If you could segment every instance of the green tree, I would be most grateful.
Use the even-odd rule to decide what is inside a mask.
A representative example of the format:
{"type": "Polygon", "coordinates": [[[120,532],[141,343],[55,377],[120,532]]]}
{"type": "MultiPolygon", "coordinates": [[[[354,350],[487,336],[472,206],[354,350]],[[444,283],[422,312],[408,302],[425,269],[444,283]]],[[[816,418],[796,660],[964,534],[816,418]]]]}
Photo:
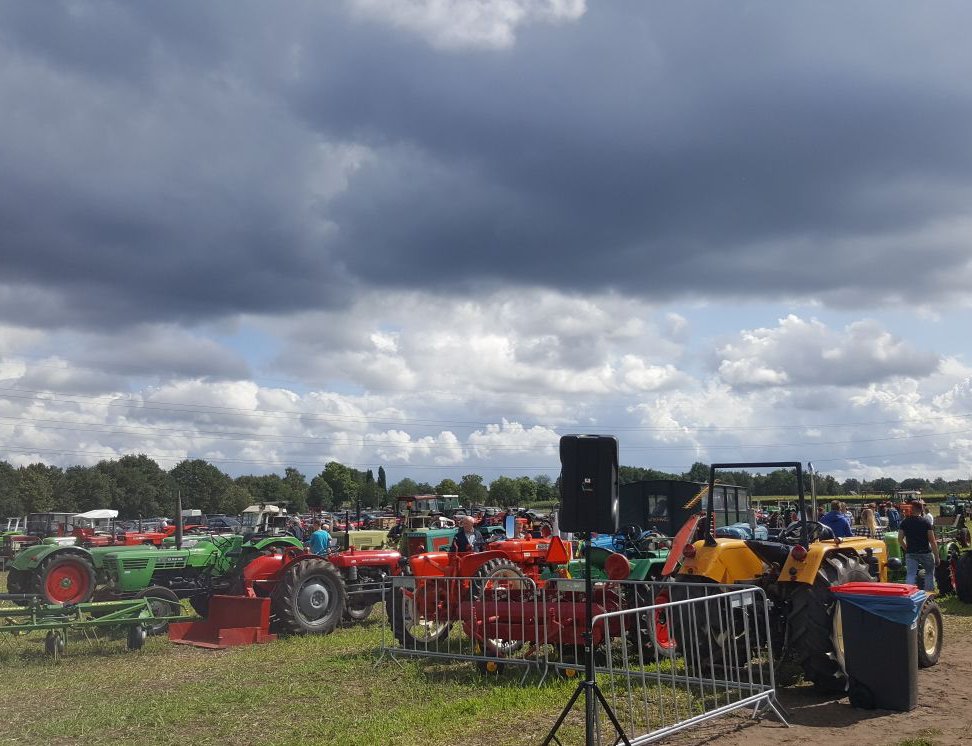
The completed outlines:
{"type": "Polygon", "coordinates": [[[853,478],[845,479],[841,486],[841,490],[839,494],[843,494],[860,493],[862,490],[862,486],[860,480],[853,478]]]}
{"type": "Polygon", "coordinates": [[[406,477],[390,487],[387,494],[391,497],[398,497],[423,494],[416,482],[410,478],[406,477]]]}
{"type": "Polygon", "coordinates": [[[520,496],[519,487],[516,481],[506,476],[500,476],[490,484],[488,493],[490,502],[501,507],[507,507],[516,506],[520,500],[520,496]]]}
{"type": "Polygon", "coordinates": [[[173,517],[175,513],[175,490],[169,482],[167,473],[159,467],[156,462],[143,454],[136,455],[126,455],[115,461],[101,461],[96,468],[108,476],[111,484],[111,504],[107,506],[119,510],[120,516],[126,518],[164,516],[173,517]]]}
{"type": "Polygon", "coordinates": [[[214,514],[223,512],[221,507],[223,496],[233,480],[213,465],[201,459],[187,459],[176,465],[169,473],[169,478],[174,489],[181,494],[183,509],[199,509],[205,514],[214,514]]]}
{"type": "Polygon", "coordinates": [[[377,482],[380,489],[382,493],[387,493],[387,480],[385,471],[383,467],[379,465],[378,473],[377,482]]]}
{"type": "Polygon", "coordinates": [[[93,467],[72,466],[66,469],[62,483],[62,493],[66,504],[70,505],[79,512],[102,508],[110,504],[111,500],[111,481],[105,473],[93,467]]]}
{"type": "Polygon", "coordinates": [[[322,510],[331,510],[335,508],[334,499],[334,494],[330,486],[321,473],[312,479],[308,492],[308,506],[315,509],[322,510]]]}
{"type": "Polygon", "coordinates": [[[332,490],[334,504],[338,506],[346,504],[353,504],[357,497],[360,486],[357,475],[361,473],[351,469],[337,462],[327,462],[321,474],[332,490]]]}
{"type": "Polygon", "coordinates": [[[254,502],[253,497],[246,488],[230,480],[226,485],[222,494],[220,495],[218,504],[219,508],[217,512],[229,515],[238,515],[242,513],[244,509],[254,502]]]}
{"type": "Polygon", "coordinates": [[[306,481],[305,475],[295,468],[287,467],[285,470],[285,475],[282,481],[288,505],[288,511],[293,512],[302,513],[306,511],[307,507],[307,497],[309,486],[306,481]]]}
{"type": "Polygon", "coordinates": [[[459,486],[459,494],[461,502],[465,505],[470,506],[476,504],[483,504],[489,496],[489,491],[483,483],[483,477],[477,474],[462,475],[459,486]]]}
{"type": "Polygon", "coordinates": [[[459,486],[453,479],[445,478],[436,485],[434,489],[434,494],[441,495],[459,495],[459,486]]]}
{"type": "Polygon", "coordinates": [[[19,495],[19,477],[17,469],[5,461],[0,461],[0,516],[9,517],[22,516],[27,512],[19,495]]]}
{"type": "Polygon", "coordinates": [[[558,489],[549,475],[544,474],[534,477],[536,501],[558,501],[560,496],[558,489]]]}
{"type": "Polygon", "coordinates": [[[531,504],[537,500],[537,486],[534,480],[526,476],[521,476],[515,480],[517,486],[519,502],[516,505],[522,505],[531,504]]]}
{"type": "Polygon", "coordinates": [[[684,479],[697,482],[709,482],[710,468],[707,464],[700,462],[694,462],[689,471],[684,474],[684,479]]]}
{"type": "Polygon", "coordinates": [[[55,509],[54,487],[46,465],[37,463],[18,469],[18,498],[25,508],[26,512],[47,512],[55,509]]]}

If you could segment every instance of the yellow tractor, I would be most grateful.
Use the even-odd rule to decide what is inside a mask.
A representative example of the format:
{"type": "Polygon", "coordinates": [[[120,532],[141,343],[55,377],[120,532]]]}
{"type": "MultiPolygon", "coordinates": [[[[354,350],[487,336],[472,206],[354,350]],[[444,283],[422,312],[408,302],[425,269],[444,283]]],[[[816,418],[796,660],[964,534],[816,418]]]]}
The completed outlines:
{"type": "MultiPolygon", "coordinates": [[[[822,691],[844,691],[846,680],[838,659],[844,651],[834,648],[842,640],[834,624],[835,599],[829,588],[851,581],[887,581],[888,555],[882,540],[862,537],[835,538],[831,529],[809,518],[803,485],[803,468],[799,462],[764,462],[758,463],[713,464],[710,471],[708,508],[700,518],[702,539],[692,542],[693,530],[685,530],[672,548],[673,564],[680,562],[674,578],[672,601],[711,595],[711,591],[701,584],[741,584],[758,586],[765,591],[775,661],[798,664],[806,678],[822,691]],[[715,538],[712,499],[716,469],[745,469],[749,468],[795,468],[798,488],[798,520],[785,527],[774,540],[715,538]]],[[[684,654],[704,665],[723,666],[739,659],[752,649],[752,621],[707,612],[681,615],[672,621],[676,639],[693,642],[681,645],[684,654]]],[[[733,608],[732,615],[740,616],[764,613],[762,608],[733,608]]],[[[777,671],[799,672],[798,667],[777,665],[777,671]]],[[[893,559],[891,566],[900,565],[900,560],[893,559]]]]}

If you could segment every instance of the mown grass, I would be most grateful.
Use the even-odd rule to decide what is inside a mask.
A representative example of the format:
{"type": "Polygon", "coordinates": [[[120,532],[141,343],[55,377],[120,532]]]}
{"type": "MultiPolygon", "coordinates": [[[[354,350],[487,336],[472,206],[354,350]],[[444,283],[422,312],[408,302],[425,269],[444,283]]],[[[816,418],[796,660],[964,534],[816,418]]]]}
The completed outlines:
{"type": "MultiPolygon", "coordinates": [[[[533,674],[523,684],[517,671],[484,680],[471,662],[377,661],[384,622],[379,609],[368,622],[324,636],[292,637],[265,644],[216,652],[174,645],[164,639],[150,638],[141,652],[127,652],[124,639],[69,640],[65,657],[57,664],[43,654],[43,636],[0,636],[0,708],[6,724],[0,731],[0,743],[74,744],[109,741],[162,744],[313,744],[430,746],[458,742],[471,746],[506,746],[540,743],[572,692],[576,682],[552,677],[542,683],[533,674]]],[[[946,597],[941,603],[947,615],[947,635],[972,628],[972,609],[946,597]]],[[[582,710],[576,707],[561,734],[563,743],[582,742],[582,710]]]]}

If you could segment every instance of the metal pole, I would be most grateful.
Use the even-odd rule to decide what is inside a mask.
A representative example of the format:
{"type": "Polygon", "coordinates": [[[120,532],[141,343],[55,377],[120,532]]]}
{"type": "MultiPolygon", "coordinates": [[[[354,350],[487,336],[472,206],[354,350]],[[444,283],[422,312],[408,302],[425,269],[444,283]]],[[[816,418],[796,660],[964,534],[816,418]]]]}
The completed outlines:
{"type": "Polygon", "coordinates": [[[177,507],[175,540],[176,548],[181,550],[183,541],[183,523],[182,506],[181,489],[177,493],[177,500],[176,507],[177,507]]]}

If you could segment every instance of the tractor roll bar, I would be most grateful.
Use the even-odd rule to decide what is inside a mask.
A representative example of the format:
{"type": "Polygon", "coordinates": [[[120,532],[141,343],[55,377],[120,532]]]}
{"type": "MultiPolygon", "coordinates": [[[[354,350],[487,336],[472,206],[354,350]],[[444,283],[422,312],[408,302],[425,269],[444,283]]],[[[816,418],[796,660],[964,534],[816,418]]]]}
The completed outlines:
{"type": "Polygon", "coordinates": [[[803,481],[803,468],[801,462],[751,462],[729,463],[714,463],[710,465],[710,473],[708,490],[707,513],[703,520],[705,546],[716,546],[714,531],[714,492],[716,471],[720,469],[761,468],[794,468],[796,472],[798,496],[798,519],[801,523],[800,540],[801,545],[808,549],[809,539],[803,481]]]}

